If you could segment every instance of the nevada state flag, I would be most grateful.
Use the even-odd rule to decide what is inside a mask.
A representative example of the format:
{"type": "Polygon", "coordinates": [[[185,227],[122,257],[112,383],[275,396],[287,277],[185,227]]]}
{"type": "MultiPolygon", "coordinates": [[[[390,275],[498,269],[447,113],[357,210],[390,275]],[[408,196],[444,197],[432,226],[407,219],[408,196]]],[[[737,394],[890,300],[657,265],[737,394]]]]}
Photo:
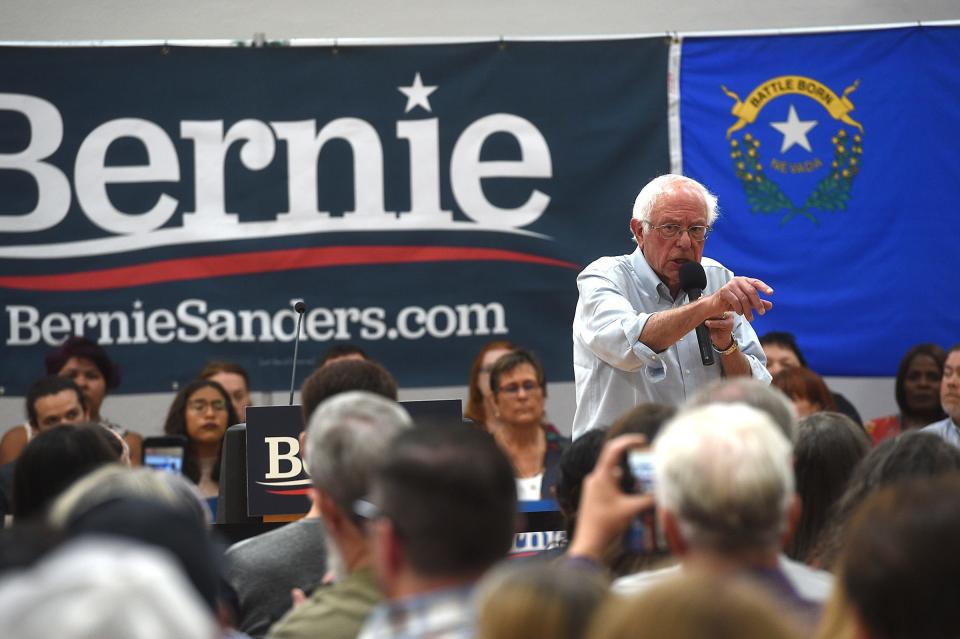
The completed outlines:
{"type": "Polygon", "coordinates": [[[758,334],[780,329],[794,332],[813,369],[825,375],[864,376],[895,375],[900,358],[911,345],[930,341],[946,347],[960,341],[960,290],[954,261],[960,252],[960,158],[955,149],[960,121],[960,28],[910,28],[810,35],[684,39],[679,77],[682,172],[704,183],[719,196],[721,213],[704,252],[741,274],[761,278],[775,289],[773,310],[754,324],[758,334]]]}

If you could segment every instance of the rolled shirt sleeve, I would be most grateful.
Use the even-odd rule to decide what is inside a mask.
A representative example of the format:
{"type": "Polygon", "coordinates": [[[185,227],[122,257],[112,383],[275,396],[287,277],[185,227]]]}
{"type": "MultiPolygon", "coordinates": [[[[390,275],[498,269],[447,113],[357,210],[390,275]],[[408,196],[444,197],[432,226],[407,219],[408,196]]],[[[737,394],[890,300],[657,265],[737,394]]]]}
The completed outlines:
{"type": "MultiPolygon", "coordinates": [[[[635,372],[645,368],[650,378],[663,379],[665,368],[663,358],[638,340],[647,321],[653,312],[638,311],[630,300],[622,294],[623,283],[622,279],[625,273],[618,273],[621,277],[615,279],[605,272],[603,265],[596,269],[588,268],[580,274],[577,281],[580,298],[574,322],[574,338],[594,355],[607,364],[623,371],[635,372]]],[[[610,265],[619,270],[618,265],[610,265]]]]}

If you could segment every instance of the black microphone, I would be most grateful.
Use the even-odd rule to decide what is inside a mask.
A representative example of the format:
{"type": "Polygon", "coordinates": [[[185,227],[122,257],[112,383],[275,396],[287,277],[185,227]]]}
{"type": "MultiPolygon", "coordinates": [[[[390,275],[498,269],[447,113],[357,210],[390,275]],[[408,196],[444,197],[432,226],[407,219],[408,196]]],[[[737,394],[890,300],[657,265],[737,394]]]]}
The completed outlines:
{"type": "MultiPolygon", "coordinates": [[[[700,298],[703,290],[706,286],[706,276],[703,267],[698,262],[684,262],[679,269],[679,275],[680,287],[687,293],[690,303],[700,298]]],[[[715,360],[709,329],[702,323],[695,328],[702,362],[704,366],[714,365],[715,360]]]]}
{"type": "Polygon", "coordinates": [[[289,401],[289,405],[293,405],[295,382],[295,377],[297,362],[301,326],[304,313],[306,308],[305,303],[301,300],[297,300],[294,304],[294,309],[298,316],[296,331],[294,356],[293,360],[289,401]]]}

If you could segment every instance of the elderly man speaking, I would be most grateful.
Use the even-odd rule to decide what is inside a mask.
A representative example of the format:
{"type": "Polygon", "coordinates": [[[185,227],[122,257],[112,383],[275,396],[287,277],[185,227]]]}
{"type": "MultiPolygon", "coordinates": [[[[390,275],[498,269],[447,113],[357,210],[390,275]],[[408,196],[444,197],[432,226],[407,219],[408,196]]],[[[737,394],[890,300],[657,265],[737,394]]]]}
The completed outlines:
{"type": "Polygon", "coordinates": [[[588,266],[578,277],[579,298],[573,325],[574,358],[577,404],[573,427],[574,438],[593,428],[611,425],[622,413],[643,402],[677,405],[706,384],[723,376],[751,376],[769,383],[763,352],[750,325],[754,312],[764,314],[773,304],[759,295],[771,295],[774,290],[758,278],[738,277],[713,259],[703,258],[704,243],[717,216],[717,198],[697,181],[678,175],[663,175],[651,181],[638,194],[629,227],[638,246],[632,254],[601,258],[588,266]],[[702,323],[708,331],[710,345],[702,344],[708,358],[715,350],[714,363],[706,363],[695,331],[702,323]],[[702,289],[702,296],[693,301],[683,287],[702,289]],[[696,267],[684,267],[688,263],[701,264],[706,280],[696,267]]]}

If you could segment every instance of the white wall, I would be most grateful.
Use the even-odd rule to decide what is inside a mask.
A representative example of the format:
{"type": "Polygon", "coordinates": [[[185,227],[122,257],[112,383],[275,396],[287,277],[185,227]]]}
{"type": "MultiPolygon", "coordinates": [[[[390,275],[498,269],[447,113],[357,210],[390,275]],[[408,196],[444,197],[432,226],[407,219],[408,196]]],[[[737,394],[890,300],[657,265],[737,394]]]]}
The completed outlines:
{"type": "Polygon", "coordinates": [[[360,0],[333,2],[329,0],[283,0],[275,3],[252,0],[88,0],[81,2],[63,0],[3,0],[0,4],[0,40],[195,39],[248,39],[260,31],[269,39],[379,37],[522,36],[650,33],[672,31],[698,31],[852,25],[960,19],[960,5],[954,0],[740,0],[732,3],[713,0],[600,0],[593,2],[578,0],[360,0]]]}

